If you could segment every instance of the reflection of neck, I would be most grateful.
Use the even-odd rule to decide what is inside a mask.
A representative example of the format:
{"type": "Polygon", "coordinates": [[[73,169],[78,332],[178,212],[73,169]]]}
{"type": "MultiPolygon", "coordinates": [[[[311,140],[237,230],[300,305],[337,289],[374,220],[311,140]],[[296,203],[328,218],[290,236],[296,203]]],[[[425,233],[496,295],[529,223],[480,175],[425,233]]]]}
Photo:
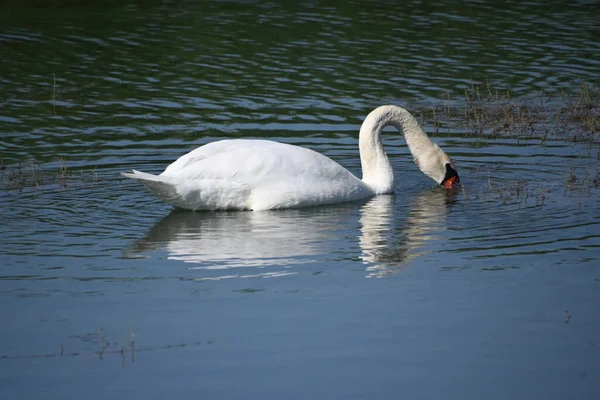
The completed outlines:
{"type": "Polygon", "coordinates": [[[384,150],[381,138],[381,133],[386,126],[392,125],[402,133],[414,159],[434,145],[422,130],[414,117],[405,109],[395,106],[382,106],[371,112],[366,118],[361,126],[359,138],[359,145],[363,176],[362,180],[378,194],[391,193],[394,187],[394,177],[392,167],[384,150]]]}
{"type": "MultiPolygon", "coordinates": [[[[386,238],[391,230],[392,208],[394,201],[394,196],[376,196],[362,207],[359,221],[361,225],[361,234],[359,238],[362,256],[362,260],[369,263],[377,263],[379,258],[379,252],[388,245],[386,238]]],[[[367,267],[368,270],[374,267],[367,267]]]]}
{"type": "Polygon", "coordinates": [[[393,215],[396,208],[393,196],[377,196],[362,207],[360,221],[361,225],[361,234],[359,238],[362,253],[361,258],[367,265],[367,277],[384,277],[418,257],[430,252],[428,243],[436,238],[445,227],[447,208],[447,195],[444,191],[434,190],[427,190],[422,193],[413,197],[409,203],[408,215],[402,222],[402,230],[396,226],[393,215]]]}

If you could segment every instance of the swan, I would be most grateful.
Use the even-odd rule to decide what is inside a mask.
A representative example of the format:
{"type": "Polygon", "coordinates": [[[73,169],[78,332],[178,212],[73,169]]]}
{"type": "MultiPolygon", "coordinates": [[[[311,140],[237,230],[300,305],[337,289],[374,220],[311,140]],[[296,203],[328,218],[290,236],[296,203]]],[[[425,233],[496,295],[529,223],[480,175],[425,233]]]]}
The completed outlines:
{"type": "Polygon", "coordinates": [[[159,199],[176,207],[191,210],[261,210],[295,208],[338,203],[357,200],[394,192],[394,172],[382,145],[381,134],[384,127],[391,125],[401,131],[416,164],[423,173],[447,189],[459,184],[459,177],[453,162],[439,146],[432,142],[413,116],[405,109],[392,105],[383,105],[369,113],[361,126],[359,136],[359,148],[362,167],[362,180],[328,157],[307,148],[267,140],[251,139],[236,139],[216,141],[202,146],[182,156],[170,165],[159,176],[134,170],[130,173],[120,172],[123,176],[141,181],[159,199]]]}

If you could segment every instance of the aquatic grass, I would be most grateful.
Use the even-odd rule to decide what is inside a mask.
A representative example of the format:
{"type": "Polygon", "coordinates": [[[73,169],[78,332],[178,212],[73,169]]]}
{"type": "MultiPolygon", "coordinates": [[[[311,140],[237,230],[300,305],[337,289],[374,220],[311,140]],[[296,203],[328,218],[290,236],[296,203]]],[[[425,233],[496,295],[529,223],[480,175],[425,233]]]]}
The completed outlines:
{"type": "Polygon", "coordinates": [[[593,189],[597,189],[600,188],[600,169],[596,168],[595,171],[588,167],[572,167],[565,180],[565,195],[571,195],[575,193],[580,193],[589,195],[593,189]]]}
{"type": "MultiPolygon", "coordinates": [[[[490,174],[487,184],[489,193],[496,195],[499,200],[504,204],[511,204],[516,203],[520,206],[533,204],[541,207],[545,205],[548,195],[553,192],[558,191],[543,186],[527,180],[521,180],[514,182],[493,183],[490,174]]],[[[593,196],[593,191],[600,188],[600,168],[587,167],[571,167],[569,172],[565,172],[563,196],[578,199],[578,205],[581,210],[583,203],[583,198],[593,196]]]]}
{"type": "MultiPolygon", "coordinates": [[[[589,85],[582,85],[575,90],[551,94],[540,92],[535,96],[516,100],[509,90],[494,88],[490,81],[486,80],[484,84],[471,83],[470,88],[464,89],[464,99],[462,104],[452,103],[450,94],[446,93],[440,107],[434,107],[429,114],[422,116],[421,121],[425,126],[433,126],[433,133],[437,134],[440,128],[451,125],[464,131],[464,137],[475,137],[476,143],[480,139],[494,140],[499,138],[514,139],[518,143],[522,140],[537,140],[540,145],[544,145],[548,139],[587,144],[591,148],[600,142],[600,96],[598,90],[589,85]]],[[[494,183],[489,176],[487,184],[489,193],[496,196],[504,204],[516,204],[520,207],[527,205],[542,207],[547,203],[547,197],[553,190],[541,186],[535,187],[527,181],[523,180],[516,182],[494,183]]],[[[565,170],[564,189],[564,196],[578,196],[580,208],[583,196],[591,196],[593,190],[600,188],[600,170],[590,167],[571,167],[570,172],[565,170]]],[[[595,156],[600,160],[600,149],[595,156]]]]}
{"type": "MultiPolygon", "coordinates": [[[[132,322],[131,333],[131,342],[130,340],[131,352],[132,356],[131,361],[133,364],[135,361],[135,330],[134,325],[132,322]]],[[[121,350],[121,354],[123,355],[124,354],[123,347],[121,350]]]]}
{"type": "Polygon", "coordinates": [[[103,355],[108,346],[110,346],[110,344],[104,335],[104,332],[102,328],[101,329],[100,327],[99,332],[100,339],[102,343],[102,347],[100,351],[99,352],[99,358],[102,359],[103,359],[103,355]]]}
{"type": "Polygon", "coordinates": [[[100,345],[99,350],[83,351],[67,351],[64,344],[60,344],[60,350],[56,352],[29,354],[4,355],[0,354],[0,360],[5,359],[22,359],[45,358],[73,357],[96,356],[101,360],[104,360],[106,355],[113,355],[120,354],[123,366],[125,365],[127,352],[131,353],[130,363],[134,364],[136,360],[136,353],[141,352],[145,352],[202,346],[213,344],[212,340],[203,340],[191,343],[186,343],[168,344],[160,346],[146,347],[136,347],[134,327],[132,323],[131,342],[123,341],[123,343],[113,342],[109,341],[107,336],[101,327],[95,333],[78,336],[69,336],[71,337],[93,342],[100,345]]]}
{"type": "MultiPolygon", "coordinates": [[[[500,185],[496,184],[492,184],[490,177],[488,180],[488,189],[491,193],[496,195],[501,200],[503,204],[517,203],[520,207],[527,204],[530,198],[535,199],[534,195],[530,196],[530,190],[529,181],[525,180],[520,180],[518,181],[500,185]]],[[[536,199],[536,206],[539,203],[536,199]]]]}
{"type": "MultiPolygon", "coordinates": [[[[593,137],[594,134],[600,131],[600,107],[598,104],[598,98],[599,96],[598,91],[585,84],[580,87],[579,95],[572,101],[572,112],[568,117],[574,122],[582,126],[589,136],[593,137]]],[[[585,140],[589,139],[584,136],[585,137],[579,138],[585,140]]]]}
{"type": "Polygon", "coordinates": [[[2,160],[0,167],[0,190],[11,190],[22,191],[28,189],[33,189],[37,192],[46,187],[58,185],[65,188],[71,185],[84,184],[90,184],[95,185],[100,179],[96,165],[92,171],[86,169],[72,170],[67,167],[67,161],[60,156],[58,169],[53,172],[51,168],[43,168],[37,161],[29,161],[29,168],[24,167],[22,161],[13,166],[5,166],[2,160]]]}
{"type": "Polygon", "coordinates": [[[464,130],[466,137],[479,137],[496,138],[505,137],[517,139],[536,139],[543,143],[550,137],[576,142],[587,142],[592,146],[600,141],[597,134],[600,133],[600,95],[595,87],[585,84],[572,92],[562,91],[556,94],[548,94],[541,91],[535,96],[515,100],[509,89],[495,89],[490,81],[486,80],[484,84],[477,84],[472,81],[470,88],[465,88],[463,104],[452,102],[448,91],[440,102],[443,106],[434,107],[423,123],[432,127],[436,134],[443,125],[451,124],[464,130]]]}
{"type": "Polygon", "coordinates": [[[65,188],[67,184],[66,180],[67,178],[67,170],[66,161],[61,156],[60,160],[60,164],[59,175],[60,182],[65,188]]]}
{"type": "Polygon", "coordinates": [[[56,74],[54,73],[51,75],[53,76],[52,95],[52,110],[53,114],[56,114],[56,74]]]}

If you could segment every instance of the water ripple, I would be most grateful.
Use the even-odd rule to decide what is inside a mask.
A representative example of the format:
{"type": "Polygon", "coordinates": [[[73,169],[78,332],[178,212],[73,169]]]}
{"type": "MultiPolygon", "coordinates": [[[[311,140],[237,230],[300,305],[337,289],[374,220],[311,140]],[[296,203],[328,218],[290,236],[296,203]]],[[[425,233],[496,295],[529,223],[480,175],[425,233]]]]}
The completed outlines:
{"type": "MultiPolygon", "coordinates": [[[[597,167],[594,151],[583,145],[550,138],[475,137],[451,121],[434,138],[457,162],[465,186],[451,198],[442,195],[415,169],[401,136],[386,134],[386,145],[398,178],[396,201],[386,205],[368,204],[273,217],[269,225],[298,246],[292,252],[267,255],[243,253],[241,242],[222,233],[239,225],[255,229],[259,222],[220,216],[167,217],[167,222],[157,222],[171,209],[152,198],[139,185],[119,178],[119,171],[135,168],[157,173],[183,153],[212,140],[235,137],[268,138],[312,148],[331,157],[360,176],[356,138],[361,121],[370,109],[383,103],[406,104],[420,117],[442,102],[455,106],[473,82],[489,80],[525,99],[542,89],[551,92],[597,80],[600,49],[592,28],[596,26],[588,3],[551,7],[513,2],[507,7],[482,2],[456,3],[410,2],[402,9],[391,3],[369,2],[368,12],[362,2],[352,1],[342,8],[336,5],[243,3],[229,9],[218,2],[188,4],[180,10],[131,4],[117,12],[79,13],[76,18],[50,8],[34,14],[15,9],[0,36],[3,60],[0,147],[3,165],[0,195],[2,203],[2,277],[22,276],[14,271],[25,264],[32,278],[89,279],[215,279],[219,277],[270,277],[301,273],[303,267],[333,260],[363,260],[365,277],[382,277],[420,260],[439,261],[449,269],[488,267],[480,260],[567,253],[598,248],[597,167]],[[129,267],[141,257],[163,257],[195,266],[146,274],[129,267]],[[232,242],[220,255],[209,253],[216,245],[211,236],[232,242]],[[284,226],[301,226],[321,239],[321,244],[284,226]],[[154,222],[172,236],[154,240],[154,222]],[[123,265],[100,276],[92,268],[113,268],[117,259],[123,265]],[[122,253],[135,242],[140,251],[122,253]],[[74,263],[95,260],[100,266],[74,263]],[[340,226],[323,225],[327,218],[340,226]]],[[[431,122],[424,128],[433,135],[431,122]]]]}

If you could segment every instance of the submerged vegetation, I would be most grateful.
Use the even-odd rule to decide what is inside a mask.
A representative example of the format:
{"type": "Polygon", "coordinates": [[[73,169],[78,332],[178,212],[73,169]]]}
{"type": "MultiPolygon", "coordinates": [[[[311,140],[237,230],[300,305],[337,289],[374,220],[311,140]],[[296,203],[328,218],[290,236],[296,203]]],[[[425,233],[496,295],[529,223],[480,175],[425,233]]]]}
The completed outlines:
{"type": "MultiPolygon", "coordinates": [[[[548,140],[585,144],[588,160],[600,160],[600,150],[597,146],[600,142],[600,93],[597,88],[584,84],[572,92],[563,91],[553,94],[541,92],[536,96],[514,99],[509,91],[493,88],[488,80],[483,84],[472,83],[470,89],[465,89],[463,102],[451,101],[449,97],[440,102],[445,104],[433,108],[430,113],[421,113],[423,126],[433,126],[433,136],[443,135],[445,131],[454,135],[462,131],[465,137],[475,138],[490,141],[498,139],[511,139],[519,143],[526,140],[529,145],[544,146],[548,140]]],[[[532,205],[543,206],[549,194],[559,192],[568,197],[580,198],[591,195],[592,190],[600,188],[600,166],[595,162],[584,165],[567,165],[562,174],[556,177],[556,181],[563,182],[562,190],[546,187],[541,183],[523,179],[510,182],[494,182],[490,179],[487,184],[489,193],[496,195],[503,203],[516,203],[520,206],[532,205]]]]}
{"type": "Polygon", "coordinates": [[[22,163],[12,166],[5,166],[3,160],[0,160],[0,188],[7,190],[15,190],[20,191],[26,189],[30,189],[39,190],[43,187],[61,187],[66,188],[67,186],[81,184],[96,184],[100,179],[98,175],[96,166],[92,170],[86,169],[72,170],[68,168],[65,158],[60,158],[58,166],[42,168],[40,164],[33,161],[26,164],[22,163]]]}
{"type": "Polygon", "coordinates": [[[581,85],[578,89],[572,92],[562,91],[556,94],[540,92],[537,96],[513,99],[509,90],[498,90],[487,81],[483,84],[472,83],[470,88],[464,90],[464,103],[451,102],[449,96],[442,101],[443,105],[433,108],[430,121],[426,119],[426,123],[433,125],[435,134],[443,133],[444,128],[455,127],[462,129],[467,137],[479,137],[494,138],[505,137],[518,139],[539,139],[542,144],[549,138],[596,144],[600,141],[600,94],[596,88],[586,84],[581,85]]]}
{"type": "Polygon", "coordinates": [[[92,356],[104,361],[105,355],[120,355],[122,366],[126,365],[127,359],[133,365],[136,361],[136,354],[146,352],[194,347],[213,344],[211,340],[203,340],[191,343],[185,343],[169,344],[160,346],[144,347],[140,347],[136,346],[136,342],[135,331],[132,324],[130,340],[123,339],[122,341],[110,341],[101,327],[95,332],[82,335],[75,335],[69,336],[69,339],[76,339],[96,346],[96,350],[78,351],[71,351],[62,344],[58,350],[54,352],[35,354],[0,354],[0,360],[5,359],[25,359],[46,358],[69,357],[79,357],[92,356]]]}
{"type": "MultiPolygon", "coordinates": [[[[488,192],[498,198],[505,204],[516,204],[520,207],[531,206],[544,206],[547,197],[557,191],[566,197],[578,200],[576,203],[581,209],[582,205],[582,199],[592,195],[592,190],[600,188],[600,169],[584,168],[578,168],[572,167],[570,171],[565,177],[560,179],[564,182],[563,189],[559,191],[546,186],[542,183],[535,184],[532,182],[524,179],[511,182],[493,183],[488,179],[488,192]]],[[[463,189],[463,195],[467,195],[463,189]]]]}

